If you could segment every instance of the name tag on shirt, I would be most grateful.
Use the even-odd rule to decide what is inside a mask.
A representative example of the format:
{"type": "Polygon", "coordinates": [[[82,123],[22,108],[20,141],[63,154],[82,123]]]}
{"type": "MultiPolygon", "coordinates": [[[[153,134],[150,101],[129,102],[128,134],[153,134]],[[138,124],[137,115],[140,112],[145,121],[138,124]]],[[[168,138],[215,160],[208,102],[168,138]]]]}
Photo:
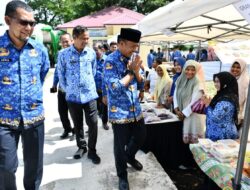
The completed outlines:
{"type": "Polygon", "coordinates": [[[12,59],[10,58],[0,58],[0,62],[12,62],[12,59]]]}

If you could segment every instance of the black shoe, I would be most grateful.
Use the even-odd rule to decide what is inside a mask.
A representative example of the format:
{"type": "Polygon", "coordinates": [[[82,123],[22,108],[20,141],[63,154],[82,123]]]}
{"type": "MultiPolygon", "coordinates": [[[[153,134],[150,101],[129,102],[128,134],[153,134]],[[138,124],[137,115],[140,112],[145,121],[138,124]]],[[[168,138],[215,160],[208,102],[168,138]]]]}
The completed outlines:
{"type": "Polygon", "coordinates": [[[109,130],[109,126],[106,124],[104,124],[102,125],[105,130],[109,130]]]}
{"type": "Polygon", "coordinates": [[[129,184],[127,179],[123,178],[119,178],[119,190],[129,190],[129,184]]]}
{"type": "Polygon", "coordinates": [[[62,135],[59,137],[62,139],[64,139],[68,137],[69,133],[68,131],[64,131],[62,135]]]}
{"type": "Polygon", "coordinates": [[[76,152],[73,157],[75,158],[73,159],[80,159],[84,154],[85,153],[87,152],[87,148],[85,147],[81,148],[79,148],[76,152]]]}
{"type": "Polygon", "coordinates": [[[139,171],[143,169],[143,166],[138,160],[134,159],[128,159],[127,163],[128,163],[134,168],[139,171]]]}
{"type": "Polygon", "coordinates": [[[99,164],[101,161],[100,157],[95,153],[88,153],[88,158],[91,159],[94,164],[99,164]]]}
{"type": "Polygon", "coordinates": [[[69,141],[74,141],[75,139],[75,135],[76,134],[72,133],[72,137],[71,135],[69,141]]]}

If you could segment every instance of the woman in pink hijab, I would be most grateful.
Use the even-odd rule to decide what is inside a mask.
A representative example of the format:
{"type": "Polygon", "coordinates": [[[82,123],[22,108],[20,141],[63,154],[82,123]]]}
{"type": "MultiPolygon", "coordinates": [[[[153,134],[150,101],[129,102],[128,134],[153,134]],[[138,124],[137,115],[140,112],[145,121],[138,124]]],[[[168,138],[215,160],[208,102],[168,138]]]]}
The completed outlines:
{"type": "Polygon", "coordinates": [[[245,111],[245,107],[247,96],[248,89],[249,83],[249,75],[246,62],[244,60],[240,59],[236,59],[233,63],[231,67],[230,73],[234,76],[236,77],[238,85],[239,95],[239,104],[238,123],[238,128],[239,130],[242,124],[243,124],[243,120],[245,111]]]}

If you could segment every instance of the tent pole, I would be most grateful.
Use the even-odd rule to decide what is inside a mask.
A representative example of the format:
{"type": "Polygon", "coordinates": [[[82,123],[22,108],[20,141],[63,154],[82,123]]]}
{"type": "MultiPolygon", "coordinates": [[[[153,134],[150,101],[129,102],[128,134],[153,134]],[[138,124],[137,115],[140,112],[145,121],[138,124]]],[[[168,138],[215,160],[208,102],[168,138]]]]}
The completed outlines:
{"type": "Polygon", "coordinates": [[[167,45],[167,54],[168,60],[166,61],[170,62],[171,61],[171,57],[170,52],[171,52],[170,47],[170,42],[168,40],[167,45]]]}
{"type": "Polygon", "coordinates": [[[221,72],[222,68],[222,61],[220,61],[220,68],[219,72],[221,72]]]}
{"type": "Polygon", "coordinates": [[[236,177],[232,179],[233,181],[233,189],[236,190],[240,190],[241,188],[241,182],[243,167],[245,155],[248,138],[249,127],[250,123],[250,83],[249,83],[247,100],[246,104],[244,121],[243,124],[243,128],[241,137],[240,142],[240,148],[238,158],[236,171],[235,176],[236,177]]]}
{"type": "Polygon", "coordinates": [[[199,40],[198,53],[198,58],[199,56],[198,62],[200,62],[201,58],[201,40],[199,40]]]}

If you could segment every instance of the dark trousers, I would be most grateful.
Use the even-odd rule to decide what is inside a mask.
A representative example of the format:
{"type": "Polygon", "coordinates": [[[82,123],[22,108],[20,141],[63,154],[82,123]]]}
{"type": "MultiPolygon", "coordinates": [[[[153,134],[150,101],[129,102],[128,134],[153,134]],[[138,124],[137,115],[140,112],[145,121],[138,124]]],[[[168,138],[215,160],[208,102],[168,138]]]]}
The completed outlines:
{"type": "Polygon", "coordinates": [[[23,152],[24,173],[24,177],[23,182],[25,190],[38,190],[42,179],[43,169],[43,158],[44,136],[44,122],[35,127],[27,129],[25,129],[21,125],[19,130],[13,130],[6,127],[0,126],[0,190],[17,190],[16,183],[15,173],[18,166],[17,150],[20,137],[21,136],[23,152]]]}
{"type": "Polygon", "coordinates": [[[69,110],[66,99],[65,100],[66,93],[59,90],[58,93],[58,110],[63,127],[66,132],[71,132],[72,130],[72,129],[69,118],[68,112],[69,110]]]}
{"type": "Polygon", "coordinates": [[[102,101],[102,93],[100,92],[98,92],[98,96],[99,96],[97,100],[97,108],[102,120],[103,125],[104,124],[107,124],[108,120],[108,110],[107,105],[105,105],[102,101]]]}
{"type": "Polygon", "coordinates": [[[127,177],[127,159],[134,159],[137,152],[142,145],[146,137],[146,128],[144,124],[144,120],[143,119],[139,121],[127,124],[112,124],[113,131],[114,135],[114,149],[115,163],[118,177],[125,178],[127,177]]]}
{"type": "Polygon", "coordinates": [[[93,100],[89,102],[84,104],[80,104],[71,102],[68,102],[69,109],[74,125],[74,130],[75,130],[77,146],[81,148],[86,146],[86,142],[84,139],[83,117],[83,110],[84,110],[86,122],[89,128],[88,133],[88,144],[89,152],[96,152],[97,132],[98,132],[97,125],[97,107],[96,100],[93,100]]]}

